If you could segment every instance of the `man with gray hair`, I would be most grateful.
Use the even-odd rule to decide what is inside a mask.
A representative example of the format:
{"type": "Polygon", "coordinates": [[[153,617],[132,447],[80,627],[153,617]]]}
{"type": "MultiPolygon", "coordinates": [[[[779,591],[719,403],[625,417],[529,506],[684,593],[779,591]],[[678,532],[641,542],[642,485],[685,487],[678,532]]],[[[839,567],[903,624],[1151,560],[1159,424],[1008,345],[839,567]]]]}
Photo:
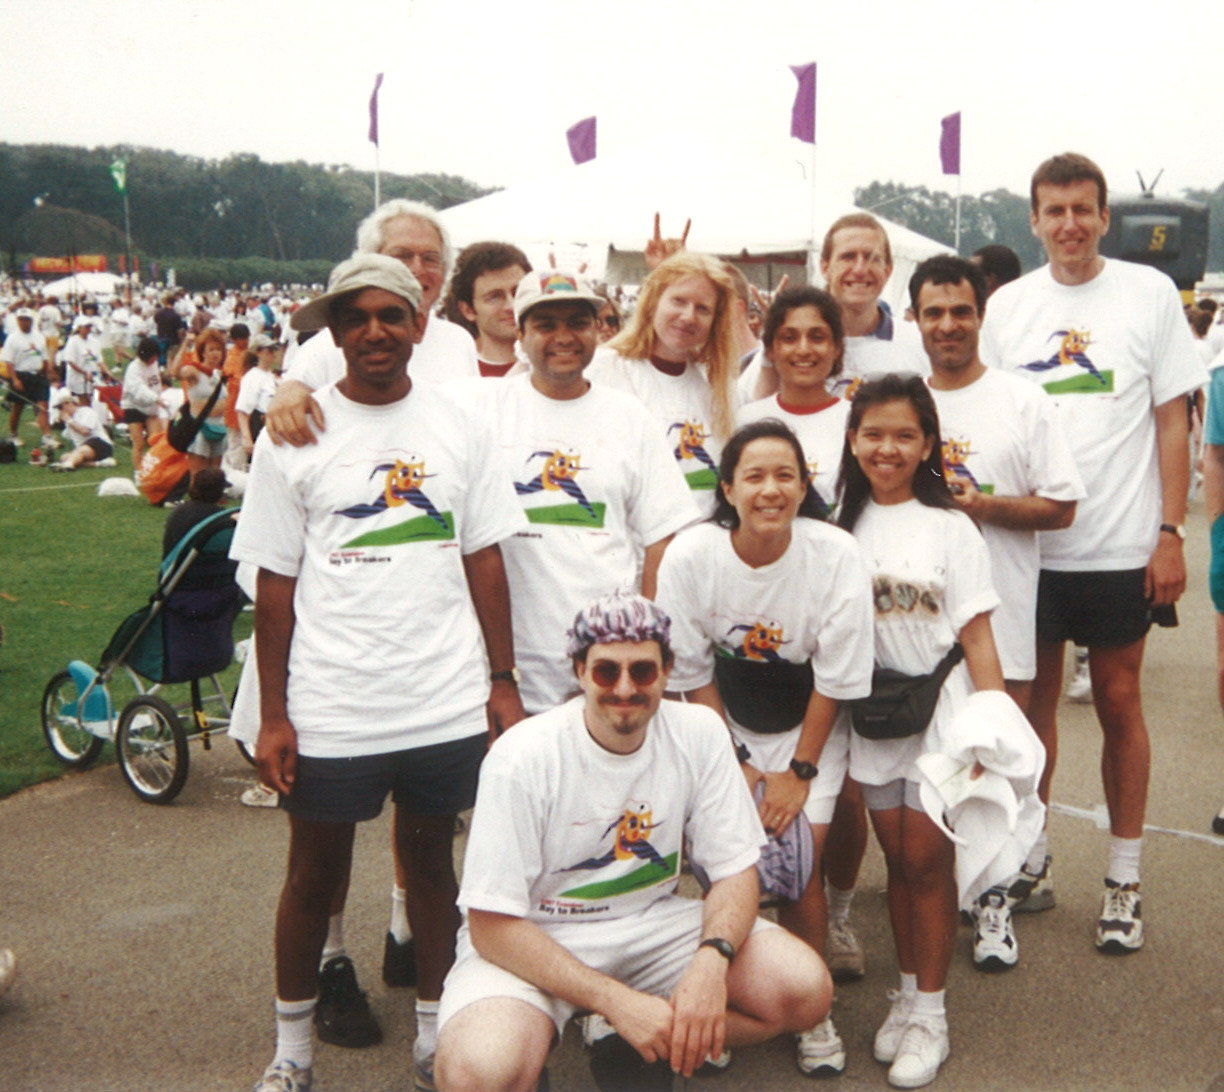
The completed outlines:
{"type": "Polygon", "coordinates": [[[398,858],[410,872],[408,915],[421,942],[418,954],[417,1036],[413,1051],[421,1088],[429,1086],[437,1003],[453,954],[457,922],[452,851],[454,816],[471,805],[486,740],[524,715],[514,682],[509,599],[499,544],[524,523],[508,478],[496,472],[493,445],[461,403],[446,391],[410,380],[407,365],[425,322],[420,285],[401,261],[366,252],[335,267],[327,292],[292,317],[296,330],[327,327],[345,357],[346,374],[317,393],[331,425],[311,447],[276,447],[262,437],[256,444],[241,525],[232,543],[232,557],[258,566],[255,636],[261,707],[256,757],[262,783],[278,792],[290,823],[289,867],[276,921],[277,1050],[256,1092],[307,1092],[312,1079],[312,1026],[331,911],[348,880],[356,823],[377,817],[389,792],[397,806],[394,833],[398,858]]]}
{"type": "Polygon", "coordinates": [[[485,1092],[536,1087],[550,1049],[574,1013],[598,1013],[616,1030],[594,1044],[591,1065],[600,1088],[671,1089],[673,1071],[688,1077],[707,1057],[813,1026],[828,1012],[832,983],[818,955],[798,938],[757,917],[759,889],[755,865],[766,839],[720,718],[706,707],[662,700],[671,668],[670,619],[657,605],[639,595],[616,593],[590,601],[575,618],[567,649],[583,695],[526,721],[495,743],[485,761],[467,849],[460,905],[467,912],[458,955],[443,995],[436,1077],[442,1092],[485,1092]],[[682,852],[706,872],[711,885],[704,901],[677,895],[682,852]]]}
{"type": "MultiPolygon", "coordinates": [[[[448,233],[435,209],[421,202],[395,198],[382,204],[358,226],[355,254],[378,253],[400,260],[419,282],[421,291],[420,317],[423,323],[413,355],[413,378],[434,382],[479,375],[475,343],[465,331],[433,314],[455,257],[448,233]]],[[[281,387],[265,421],[275,443],[284,440],[296,445],[315,442],[315,431],[325,427],[322,411],[311,392],[339,378],[344,372],[344,358],[330,337],[319,335],[307,342],[290,358],[281,387]]]]}

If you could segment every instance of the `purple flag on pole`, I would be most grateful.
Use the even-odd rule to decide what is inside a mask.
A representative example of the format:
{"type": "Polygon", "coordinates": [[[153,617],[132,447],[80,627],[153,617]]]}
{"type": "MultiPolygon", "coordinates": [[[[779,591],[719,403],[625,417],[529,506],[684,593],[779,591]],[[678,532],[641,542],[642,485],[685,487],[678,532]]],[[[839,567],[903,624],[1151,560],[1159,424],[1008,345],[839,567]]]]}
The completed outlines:
{"type": "Polygon", "coordinates": [[[379,145],[378,115],[378,94],[384,77],[384,73],[379,73],[376,78],[372,94],[369,103],[369,115],[370,119],[368,137],[369,141],[377,146],[379,145]]]}
{"type": "Polygon", "coordinates": [[[798,87],[792,109],[791,128],[791,135],[805,142],[815,144],[816,101],[816,66],[814,62],[806,65],[790,66],[798,81],[798,87]]]}
{"type": "Polygon", "coordinates": [[[597,142],[597,120],[595,116],[591,116],[576,123],[567,130],[567,140],[573,161],[576,165],[581,164],[596,158],[597,142]]]}
{"type": "Polygon", "coordinates": [[[942,171],[946,175],[960,175],[961,115],[959,111],[941,119],[941,135],[939,147],[942,171]]]}

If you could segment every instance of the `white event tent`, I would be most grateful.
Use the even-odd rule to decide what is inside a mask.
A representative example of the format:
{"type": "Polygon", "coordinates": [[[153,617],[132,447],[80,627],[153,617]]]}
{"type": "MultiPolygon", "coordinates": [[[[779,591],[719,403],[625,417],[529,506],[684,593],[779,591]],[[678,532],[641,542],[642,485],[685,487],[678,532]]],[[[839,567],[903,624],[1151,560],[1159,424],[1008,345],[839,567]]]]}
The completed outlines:
{"type": "MultiPolygon", "coordinates": [[[[736,156],[728,146],[669,143],[613,153],[549,176],[539,177],[441,212],[457,248],[479,240],[506,240],[522,247],[535,264],[546,265],[551,251],[564,266],[586,257],[591,276],[622,284],[639,284],[647,275],[641,251],[652,231],[655,211],[660,212],[663,236],[679,236],[687,218],[693,219],[687,248],[731,259],[755,284],[772,288],[786,272],[794,283],[819,282],[819,249],[827,226],[853,206],[814,198],[809,178],[811,164],[782,149],[773,155],[736,156]]],[[[907,281],[916,263],[950,248],[878,216],[888,232],[896,269],[884,294],[891,304],[904,308],[907,281]]]]}

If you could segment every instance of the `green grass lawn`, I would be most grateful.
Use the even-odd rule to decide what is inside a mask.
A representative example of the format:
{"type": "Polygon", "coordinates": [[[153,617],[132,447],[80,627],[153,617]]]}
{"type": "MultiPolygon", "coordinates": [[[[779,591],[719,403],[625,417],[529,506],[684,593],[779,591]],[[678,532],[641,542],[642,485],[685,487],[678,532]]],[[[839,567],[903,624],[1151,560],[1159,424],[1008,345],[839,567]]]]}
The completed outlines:
{"type": "MultiPolygon", "coordinates": [[[[21,434],[25,444],[16,464],[0,464],[0,619],[6,632],[0,654],[0,797],[65,772],[43,740],[39,707],[46,682],[75,658],[95,664],[121,620],[146,602],[156,585],[166,510],[154,508],[142,497],[97,497],[97,485],[110,476],[131,477],[130,449],[121,439],[116,448],[117,468],[81,470],[59,474],[28,464],[29,454],[40,440],[29,411],[23,415],[21,434]]],[[[236,683],[237,668],[231,668],[224,681],[228,693],[236,683]]],[[[251,614],[242,615],[239,622],[243,635],[250,632],[251,614]]],[[[113,761],[113,745],[105,745],[100,762],[113,761]]],[[[172,701],[178,702],[184,687],[173,687],[172,701]]]]}

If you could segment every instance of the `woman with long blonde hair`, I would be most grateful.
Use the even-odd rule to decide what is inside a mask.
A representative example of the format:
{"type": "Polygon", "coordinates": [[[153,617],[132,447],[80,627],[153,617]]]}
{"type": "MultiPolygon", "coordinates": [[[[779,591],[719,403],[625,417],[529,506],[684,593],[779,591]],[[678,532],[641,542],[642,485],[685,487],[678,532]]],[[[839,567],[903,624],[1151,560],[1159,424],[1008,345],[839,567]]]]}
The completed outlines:
{"type": "Polygon", "coordinates": [[[735,298],[733,281],[718,258],[683,251],[662,262],[647,278],[635,313],[627,328],[598,353],[589,375],[594,382],[631,391],[658,418],[681,469],[704,512],[712,511],[718,478],[717,467],[723,445],[734,428],[738,355],[734,334],[733,309],[735,298]]]}

